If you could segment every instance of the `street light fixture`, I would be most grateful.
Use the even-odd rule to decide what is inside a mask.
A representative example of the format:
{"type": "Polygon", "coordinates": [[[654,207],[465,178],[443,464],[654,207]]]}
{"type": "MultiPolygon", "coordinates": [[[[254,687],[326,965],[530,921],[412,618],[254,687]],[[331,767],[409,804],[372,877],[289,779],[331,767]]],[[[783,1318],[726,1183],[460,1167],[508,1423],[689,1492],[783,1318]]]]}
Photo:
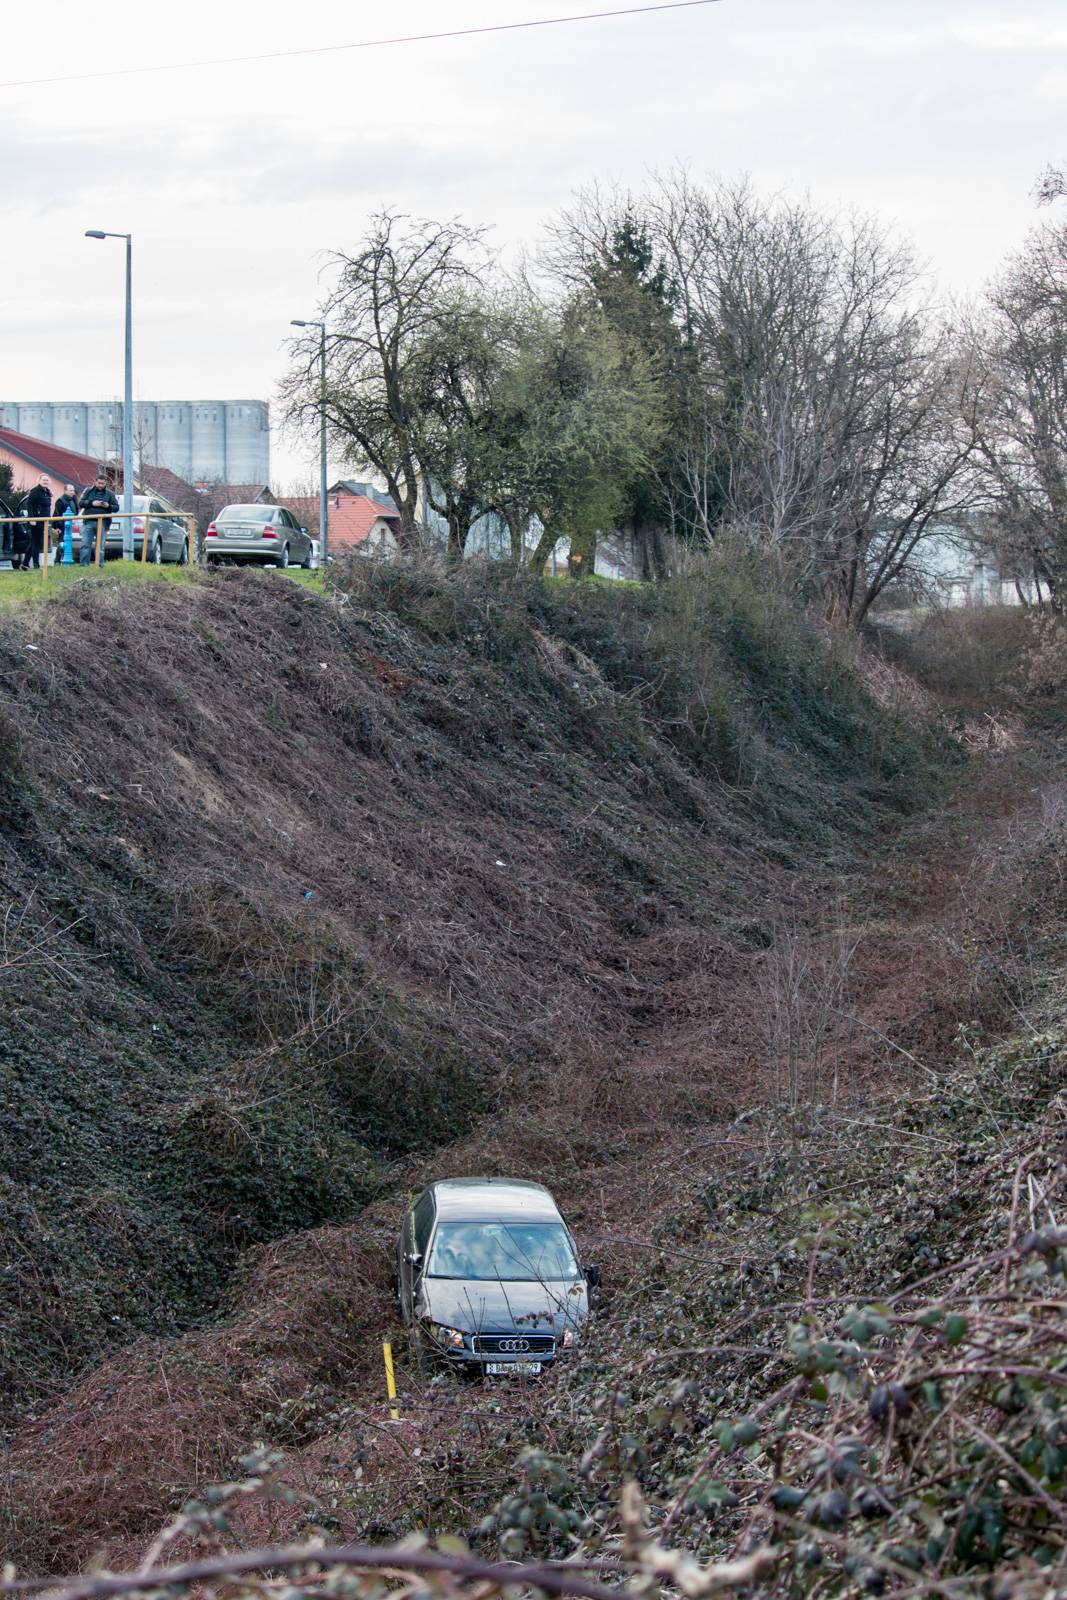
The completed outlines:
{"type": "Polygon", "coordinates": [[[87,229],[84,236],[95,239],[119,238],[125,240],[126,248],[125,311],[125,363],[123,419],[123,494],[122,499],[123,525],[123,555],[129,557],[132,552],[132,524],[133,470],[133,404],[132,381],[132,234],[87,229]]]}
{"type": "Polygon", "coordinates": [[[325,323],[321,321],[291,319],[291,325],[300,328],[312,327],[320,329],[320,526],[319,530],[320,546],[320,563],[325,569],[328,555],[327,476],[326,368],[326,343],[327,335],[325,323]]]}

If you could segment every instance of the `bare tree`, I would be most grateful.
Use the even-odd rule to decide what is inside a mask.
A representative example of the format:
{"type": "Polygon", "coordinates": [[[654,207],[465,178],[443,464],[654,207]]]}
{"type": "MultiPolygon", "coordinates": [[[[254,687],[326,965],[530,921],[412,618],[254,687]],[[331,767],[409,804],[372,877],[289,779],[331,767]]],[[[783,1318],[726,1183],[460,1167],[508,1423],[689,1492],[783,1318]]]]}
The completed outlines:
{"type": "Polygon", "coordinates": [[[987,292],[982,337],[976,340],[983,362],[983,403],[979,416],[979,459],[994,510],[995,538],[1001,557],[1029,574],[1037,585],[1046,584],[1056,609],[1062,608],[1067,560],[1067,224],[1047,224],[1036,231],[987,292]]]}
{"type": "Polygon", "coordinates": [[[1050,163],[1040,175],[1035,186],[1034,195],[1035,203],[1039,206],[1049,205],[1057,199],[1067,197],[1067,169],[1050,163]]]}
{"type": "Polygon", "coordinates": [[[699,357],[683,452],[688,513],[695,527],[731,526],[784,557],[801,592],[821,595],[832,610],[859,624],[877,595],[900,574],[939,519],[957,512],[967,495],[963,471],[975,446],[959,396],[962,358],[948,330],[921,293],[921,276],[911,251],[870,218],[824,216],[805,204],[758,198],[746,183],[698,191],[683,174],[662,187],[656,203],[660,237],[674,259],[684,313],[699,357]]]}
{"type": "MultiPolygon", "coordinates": [[[[321,311],[329,331],[325,414],[334,445],[358,468],[380,473],[400,513],[400,544],[415,543],[420,489],[420,464],[417,451],[418,406],[424,396],[422,352],[429,337],[444,330],[453,314],[456,295],[475,281],[488,262],[483,231],[455,220],[442,223],[419,221],[384,209],[372,219],[367,239],[355,255],[337,254],[338,281],[321,311]]],[[[318,422],[323,406],[319,374],[319,336],[316,329],[295,341],[294,364],[282,388],[289,420],[299,426],[318,422]]]]}

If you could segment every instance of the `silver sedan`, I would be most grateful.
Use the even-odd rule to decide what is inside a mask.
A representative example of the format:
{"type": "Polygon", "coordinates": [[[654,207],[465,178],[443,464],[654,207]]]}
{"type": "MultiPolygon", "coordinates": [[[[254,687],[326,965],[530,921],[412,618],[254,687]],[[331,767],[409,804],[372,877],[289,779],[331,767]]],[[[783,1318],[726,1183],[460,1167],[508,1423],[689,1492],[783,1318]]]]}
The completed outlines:
{"type": "Polygon", "coordinates": [[[238,504],[224,507],[206,530],[204,546],[208,564],[224,562],[268,564],[283,567],[295,564],[309,569],[313,563],[313,546],[307,532],[285,507],[255,504],[238,504]]]}

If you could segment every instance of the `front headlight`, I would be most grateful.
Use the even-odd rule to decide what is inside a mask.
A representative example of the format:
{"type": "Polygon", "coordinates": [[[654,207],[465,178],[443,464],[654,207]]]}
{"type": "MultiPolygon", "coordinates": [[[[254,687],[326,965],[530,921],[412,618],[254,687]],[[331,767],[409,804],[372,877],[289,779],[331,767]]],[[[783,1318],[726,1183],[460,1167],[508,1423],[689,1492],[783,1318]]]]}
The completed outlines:
{"type": "Polygon", "coordinates": [[[434,1336],[440,1344],[447,1348],[455,1348],[462,1349],[464,1345],[464,1336],[462,1332],[446,1325],[432,1324],[432,1331],[434,1336]]]}
{"type": "Polygon", "coordinates": [[[561,1346],[562,1350],[568,1350],[573,1349],[576,1343],[576,1334],[573,1328],[568,1327],[562,1335],[561,1346]]]}

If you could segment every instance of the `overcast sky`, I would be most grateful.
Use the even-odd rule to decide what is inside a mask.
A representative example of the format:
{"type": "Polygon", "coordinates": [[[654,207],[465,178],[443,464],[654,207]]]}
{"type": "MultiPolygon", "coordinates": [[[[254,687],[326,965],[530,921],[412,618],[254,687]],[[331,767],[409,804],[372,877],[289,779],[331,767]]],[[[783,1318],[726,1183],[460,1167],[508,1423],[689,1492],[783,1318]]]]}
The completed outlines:
{"type": "MultiPolygon", "coordinates": [[[[324,285],[324,252],[356,246],[367,214],[383,203],[424,216],[457,215],[490,225],[502,250],[536,244],[540,223],[591,178],[639,185],[648,169],[686,162],[694,173],[749,174],[756,185],[876,211],[912,237],[948,292],[973,291],[1037,220],[1030,193],[1041,166],[1067,157],[1067,3],[1062,0],[725,0],[694,8],[474,37],[98,80],[0,88],[4,245],[0,270],[0,400],[108,399],[122,392],[122,243],[84,240],[86,227],[134,233],[135,393],[143,399],[273,398],[292,317],[313,317],[324,285]]],[[[1,79],[24,79],[234,55],[340,45],[374,37],[549,17],[635,3],[628,0],[355,0],[186,0],[164,7],[114,0],[105,9],[41,0],[5,10],[1,79]]],[[[274,439],[275,478],[284,486],[314,474],[314,450],[274,439]]]]}

